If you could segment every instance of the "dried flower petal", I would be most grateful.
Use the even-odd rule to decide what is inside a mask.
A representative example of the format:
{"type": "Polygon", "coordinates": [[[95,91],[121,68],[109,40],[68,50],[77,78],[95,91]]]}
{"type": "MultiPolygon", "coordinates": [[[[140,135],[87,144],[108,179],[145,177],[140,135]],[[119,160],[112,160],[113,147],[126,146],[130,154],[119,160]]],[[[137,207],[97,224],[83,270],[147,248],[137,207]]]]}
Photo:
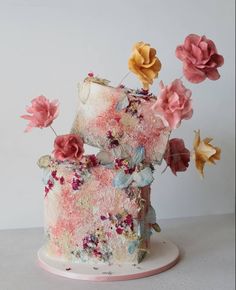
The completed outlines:
{"type": "Polygon", "coordinates": [[[51,156],[49,155],[45,155],[41,157],[40,157],[37,163],[37,165],[41,168],[45,168],[49,167],[49,166],[51,162],[51,156]]]}

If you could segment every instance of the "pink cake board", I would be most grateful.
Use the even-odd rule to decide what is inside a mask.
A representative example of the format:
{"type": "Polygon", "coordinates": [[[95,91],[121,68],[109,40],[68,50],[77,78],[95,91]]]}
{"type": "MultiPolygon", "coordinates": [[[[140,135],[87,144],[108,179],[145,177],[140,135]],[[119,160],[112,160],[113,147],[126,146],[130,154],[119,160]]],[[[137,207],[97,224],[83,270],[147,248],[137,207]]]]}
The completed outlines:
{"type": "Polygon", "coordinates": [[[177,246],[168,240],[162,239],[156,235],[152,237],[151,246],[151,251],[140,264],[112,265],[106,265],[102,264],[92,265],[66,262],[52,259],[46,255],[43,246],[38,252],[38,258],[40,266],[44,269],[54,274],[73,279],[96,281],[113,281],[137,279],[157,274],[167,270],[174,266],[179,261],[179,250],[177,246]]]}

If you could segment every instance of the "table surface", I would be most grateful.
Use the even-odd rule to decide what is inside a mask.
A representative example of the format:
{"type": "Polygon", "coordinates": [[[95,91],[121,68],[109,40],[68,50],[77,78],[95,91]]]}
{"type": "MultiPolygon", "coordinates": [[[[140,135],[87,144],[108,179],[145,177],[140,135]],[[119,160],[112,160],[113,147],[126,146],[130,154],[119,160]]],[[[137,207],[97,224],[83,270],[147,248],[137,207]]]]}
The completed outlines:
{"type": "Polygon", "coordinates": [[[7,230],[0,231],[0,290],[45,290],[49,289],[62,290],[72,290],[76,289],[86,290],[90,289],[103,290],[107,289],[111,290],[134,289],[159,290],[163,289],[168,290],[235,290],[234,274],[235,266],[234,252],[235,220],[232,214],[199,217],[183,218],[163,220],[158,221],[162,229],[162,235],[179,246],[181,253],[181,258],[178,264],[170,270],[157,275],[145,278],[127,281],[109,282],[93,282],[73,280],[54,275],[45,271],[38,266],[37,257],[37,251],[43,243],[43,228],[7,230]]]}

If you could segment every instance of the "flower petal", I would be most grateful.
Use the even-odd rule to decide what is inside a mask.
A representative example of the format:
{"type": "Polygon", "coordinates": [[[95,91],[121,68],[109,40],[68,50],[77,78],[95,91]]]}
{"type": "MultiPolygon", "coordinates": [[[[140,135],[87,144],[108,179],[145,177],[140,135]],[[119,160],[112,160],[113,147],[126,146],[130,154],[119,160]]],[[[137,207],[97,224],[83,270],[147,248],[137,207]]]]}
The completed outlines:
{"type": "Polygon", "coordinates": [[[143,161],[143,160],[145,156],[145,150],[143,146],[138,146],[139,147],[135,148],[135,151],[133,156],[132,159],[131,164],[132,162],[131,166],[133,166],[138,164],[143,161]]]}
{"type": "Polygon", "coordinates": [[[133,180],[132,175],[128,174],[126,174],[122,171],[118,172],[113,180],[113,186],[117,188],[125,188],[129,186],[133,180]]]}
{"type": "Polygon", "coordinates": [[[220,75],[217,69],[208,69],[206,72],[207,77],[211,80],[218,80],[220,77],[220,75]]]}
{"type": "Polygon", "coordinates": [[[133,254],[136,249],[137,248],[139,244],[138,240],[134,240],[130,242],[129,242],[128,246],[128,250],[129,254],[133,254]]]}
{"type": "Polygon", "coordinates": [[[206,76],[204,72],[198,69],[192,65],[188,64],[184,64],[183,71],[184,75],[188,81],[192,82],[193,83],[199,83],[205,80],[206,78],[206,76]]]}
{"type": "Polygon", "coordinates": [[[118,112],[125,108],[129,105],[129,101],[127,95],[126,95],[117,103],[116,107],[116,111],[118,112]]]}
{"type": "Polygon", "coordinates": [[[156,223],[156,213],[153,207],[150,205],[148,209],[147,215],[146,216],[146,220],[149,222],[147,223],[154,224],[156,223]]]}
{"type": "Polygon", "coordinates": [[[154,180],[152,171],[150,167],[147,167],[142,170],[138,172],[135,172],[131,175],[133,176],[133,180],[136,182],[136,186],[139,187],[143,187],[152,183],[153,181],[154,180]]]}
{"type": "Polygon", "coordinates": [[[113,159],[112,154],[106,151],[100,151],[96,156],[96,157],[100,163],[100,164],[105,165],[112,163],[113,163],[113,159]]]}

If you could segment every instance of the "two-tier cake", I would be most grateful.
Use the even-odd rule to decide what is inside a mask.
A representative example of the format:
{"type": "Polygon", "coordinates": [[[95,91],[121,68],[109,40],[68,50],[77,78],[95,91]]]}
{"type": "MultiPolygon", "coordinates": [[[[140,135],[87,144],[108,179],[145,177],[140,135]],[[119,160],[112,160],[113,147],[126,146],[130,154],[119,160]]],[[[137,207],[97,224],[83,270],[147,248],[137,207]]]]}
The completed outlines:
{"type": "Polygon", "coordinates": [[[142,84],[141,89],[131,89],[123,85],[124,77],[118,86],[111,86],[107,80],[98,77],[91,73],[79,85],[79,97],[75,120],[69,134],[58,135],[51,124],[58,115],[58,102],[49,100],[42,95],[32,100],[31,106],[27,108],[28,115],[21,116],[29,122],[26,132],[35,127],[40,128],[50,127],[56,135],[52,154],[42,156],[37,163],[43,171],[45,224],[45,242],[39,253],[39,259],[44,268],[56,274],[73,278],[93,280],[121,280],[141,277],[154,274],[169,268],[176,263],[179,253],[177,247],[166,241],[156,243],[150,252],[150,238],[153,231],[159,232],[160,228],[157,223],[155,211],[150,202],[151,186],[153,179],[154,165],[160,165],[163,159],[174,174],[185,171],[189,165],[191,155],[195,161],[196,168],[202,176],[205,163],[213,164],[220,159],[220,148],[212,146],[210,138],[200,139],[200,130],[196,130],[192,155],[186,147],[183,140],[179,138],[170,138],[171,131],[178,128],[183,120],[191,119],[193,112],[191,94],[191,90],[185,87],[183,77],[193,83],[200,83],[206,79],[215,80],[220,78],[218,67],[223,66],[224,59],[218,53],[213,41],[203,36],[191,34],[176,49],[176,55],[183,63],[183,76],[166,85],[161,81],[159,91],[156,95],[150,92],[149,87],[157,77],[161,68],[161,63],[156,54],[156,50],[143,42],[136,43],[128,62],[129,69],[138,77],[142,84]],[[84,144],[95,146],[101,151],[96,155],[89,155],[84,152],[84,144]],[[142,267],[136,267],[142,261],[142,267]]]}

